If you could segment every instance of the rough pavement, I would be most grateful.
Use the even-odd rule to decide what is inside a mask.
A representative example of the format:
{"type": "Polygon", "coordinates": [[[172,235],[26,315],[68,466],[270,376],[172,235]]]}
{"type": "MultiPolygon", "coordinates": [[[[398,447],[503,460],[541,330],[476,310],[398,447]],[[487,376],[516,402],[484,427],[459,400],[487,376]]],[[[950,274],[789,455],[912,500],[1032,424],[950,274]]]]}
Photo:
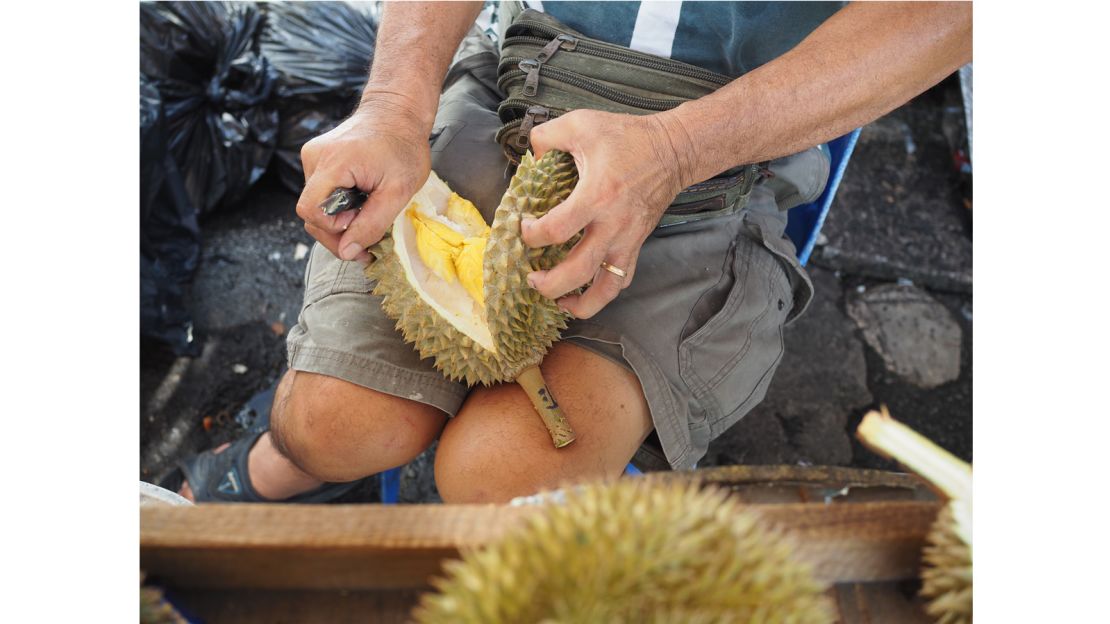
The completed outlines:
{"type": "Polygon", "coordinates": [[[241,433],[268,406],[255,406],[255,414],[240,414],[253,396],[272,389],[285,365],[284,333],[295,323],[303,291],[304,258],[297,260],[298,246],[312,243],[295,214],[295,197],[281,190],[274,179],[267,177],[239,209],[217,214],[202,223],[201,259],[190,297],[195,339],[201,343],[201,353],[197,358],[177,357],[154,342],[143,341],[140,357],[141,389],[140,465],[142,479],[154,479],[171,467],[174,460],[197,450],[213,447],[241,433]]]}
{"type": "Polygon", "coordinates": [[[811,263],[850,274],[888,281],[904,278],[931,289],[971,293],[972,273],[971,210],[964,207],[967,190],[954,164],[952,140],[960,131],[947,130],[952,126],[963,127],[963,111],[959,106],[959,82],[955,77],[864,128],[822,232],[827,243],[815,251],[811,263]]]}

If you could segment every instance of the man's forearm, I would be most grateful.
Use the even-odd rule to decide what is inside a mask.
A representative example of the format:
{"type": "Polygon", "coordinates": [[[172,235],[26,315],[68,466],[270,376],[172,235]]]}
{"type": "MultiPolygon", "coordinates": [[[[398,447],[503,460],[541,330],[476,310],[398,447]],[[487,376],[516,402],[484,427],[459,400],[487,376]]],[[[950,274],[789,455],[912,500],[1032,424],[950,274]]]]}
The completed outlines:
{"type": "Polygon", "coordinates": [[[839,11],[790,52],[739,78],[717,92],[656,116],[667,130],[677,156],[682,183],[690,184],[710,177],[731,166],[767,160],[794,153],[844,134],[898,107],[971,60],[971,3],[876,2],[854,3],[839,11]]]}
{"type": "Polygon", "coordinates": [[[376,44],[375,58],[369,80],[363,94],[360,110],[399,108],[406,114],[414,116],[425,130],[430,130],[434,119],[442,83],[451,60],[460,43],[481,10],[482,2],[386,2],[376,44]]]}

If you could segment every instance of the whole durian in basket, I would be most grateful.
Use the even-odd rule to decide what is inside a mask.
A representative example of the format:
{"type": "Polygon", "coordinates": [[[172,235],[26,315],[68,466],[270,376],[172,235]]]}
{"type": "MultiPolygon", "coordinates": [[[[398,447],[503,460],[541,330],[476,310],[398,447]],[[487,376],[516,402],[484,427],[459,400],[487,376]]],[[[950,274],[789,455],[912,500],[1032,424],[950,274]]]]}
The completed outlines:
{"type": "Polygon", "coordinates": [[[508,536],[446,565],[446,577],[434,582],[439,592],[426,594],[413,616],[420,623],[676,623],[824,623],[836,620],[826,585],[815,580],[810,565],[794,560],[789,539],[760,522],[760,516],[719,488],[637,478],[611,484],[591,484],[567,491],[565,504],[549,503],[508,536]]]}
{"type": "Polygon", "coordinates": [[[554,302],[526,284],[528,272],[553,268],[578,241],[578,236],[560,245],[531,250],[521,239],[521,223],[524,217],[539,218],[565,199],[577,183],[577,172],[571,155],[553,150],[538,159],[525,154],[489,226],[473,204],[453,192],[434,172],[395,220],[388,235],[368,250],[377,259],[365,270],[368,277],[378,281],[372,292],[383,297],[383,309],[423,357],[434,357],[436,367],[449,378],[473,385],[515,380],[523,387],[547,426],[556,448],[573,442],[574,434],[540,375],[538,365],[566,325],[567,316],[554,302]]]}
{"type": "Polygon", "coordinates": [[[860,440],[877,452],[903,464],[925,479],[947,499],[928,535],[923,553],[922,586],[921,594],[929,600],[925,610],[941,624],[968,624],[972,623],[973,585],[972,539],[972,470],[970,466],[903,424],[893,419],[884,405],[879,412],[871,411],[863,419],[857,431],[860,440]]]}

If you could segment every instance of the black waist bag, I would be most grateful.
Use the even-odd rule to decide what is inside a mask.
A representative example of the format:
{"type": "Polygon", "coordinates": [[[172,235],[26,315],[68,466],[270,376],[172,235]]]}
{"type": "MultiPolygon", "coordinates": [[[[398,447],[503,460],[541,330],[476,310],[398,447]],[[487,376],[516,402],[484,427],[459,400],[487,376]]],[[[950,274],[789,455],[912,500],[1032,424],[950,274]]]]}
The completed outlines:
{"type": "MultiPolygon", "coordinates": [[[[515,163],[530,148],[529,133],[534,126],[576,109],[588,109],[639,115],[664,111],[713,92],[730,82],[731,78],[684,63],[586,37],[547,14],[528,9],[517,15],[505,31],[498,68],[498,87],[507,96],[498,107],[498,114],[502,124],[496,136],[507,157],[515,163]]],[[[759,165],[751,164],[730,169],[715,177],[684,189],[671,204],[660,223],[660,227],[738,212],[744,207],[761,170],[759,165]]]]}

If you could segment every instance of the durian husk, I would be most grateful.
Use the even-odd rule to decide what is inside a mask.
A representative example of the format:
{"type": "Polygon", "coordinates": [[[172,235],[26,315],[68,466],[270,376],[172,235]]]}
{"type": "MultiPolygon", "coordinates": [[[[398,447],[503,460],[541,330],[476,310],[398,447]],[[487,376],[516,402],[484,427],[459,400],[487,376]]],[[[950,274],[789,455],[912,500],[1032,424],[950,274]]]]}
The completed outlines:
{"type": "Polygon", "coordinates": [[[811,566],[793,559],[791,542],[722,489],[638,477],[609,485],[596,483],[568,491],[566,504],[551,504],[501,541],[471,552],[445,566],[446,576],[432,583],[439,592],[426,594],[413,616],[418,623],[475,623],[492,624],[527,622],[595,623],[672,623],[709,622],[822,623],[835,621],[833,604],[825,593],[828,587],[814,578],[811,566]]]}
{"type": "Polygon", "coordinates": [[[940,624],[971,624],[973,611],[973,570],[971,550],[954,529],[956,525],[951,506],[947,506],[942,509],[927,538],[927,544],[923,551],[922,586],[921,595],[927,599],[926,612],[940,624]]]}
{"type": "Polygon", "coordinates": [[[526,276],[532,271],[550,269],[560,262],[579,239],[577,235],[565,243],[532,250],[521,239],[521,222],[526,217],[540,218],[568,197],[578,179],[572,156],[553,149],[537,160],[529,152],[522,159],[494,215],[483,259],[483,291],[487,324],[497,349],[494,354],[441,318],[408,283],[389,234],[368,250],[377,259],[364,270],[368,278],[377,281],[372,292],[383,297],[382,308],[395,321],[405,340],[413,344],[422,358],[434,358],[435,366],[448,378],[472,386],[517,380],[547,425],[556,447],[564,446],[574,440],[574,433],[539,374],[539,364],[566,325],[568,316],[557,304],[526,284],[526,276]]]}

